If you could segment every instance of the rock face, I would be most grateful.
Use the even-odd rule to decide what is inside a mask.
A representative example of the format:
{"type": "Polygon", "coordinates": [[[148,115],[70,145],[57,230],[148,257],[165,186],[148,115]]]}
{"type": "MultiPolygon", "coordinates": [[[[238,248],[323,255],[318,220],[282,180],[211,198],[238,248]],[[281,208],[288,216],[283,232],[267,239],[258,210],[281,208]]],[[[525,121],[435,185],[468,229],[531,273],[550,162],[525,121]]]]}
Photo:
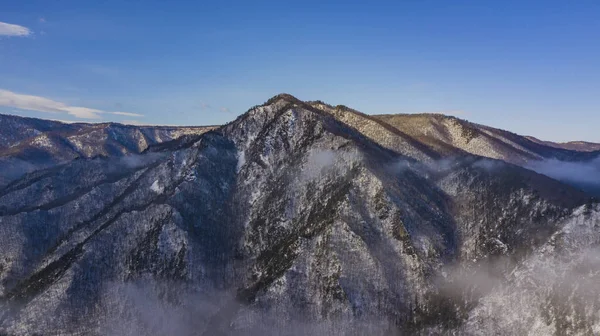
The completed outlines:
{"type": "Polygon", "coordinates": [[[288,95],[278,95],[218,129],[149,147],[141,156],[85,158],[32,173],[0,189],[0,332],[8,334],[187,334],[191,335],[246,334],[300,335],[307,334],[532,334],[541,335],[586,334],[600,332],[595,281],[599,273],[593,249],[599,242],[600,209],[593,198],[579,190],[519,166],[474,155],[450,143],[423,140],[377,118],[319,103],[306,103],[288,95]],[[573,273],[585,278],[580,286],[573,286],[573,273]]]}

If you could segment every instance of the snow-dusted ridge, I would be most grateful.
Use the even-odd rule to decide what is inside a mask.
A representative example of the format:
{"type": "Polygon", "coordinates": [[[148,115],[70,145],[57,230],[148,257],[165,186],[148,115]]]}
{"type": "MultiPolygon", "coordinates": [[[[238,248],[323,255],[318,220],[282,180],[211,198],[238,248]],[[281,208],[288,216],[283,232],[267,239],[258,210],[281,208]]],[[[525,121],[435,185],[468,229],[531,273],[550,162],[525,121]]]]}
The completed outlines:
{"type": "MultiPolygon", "coordinates": [[[[587,334],[598,330],[596,286],[591,286],[599,270],[591,252],[597,244],[598,204],[589,194],[520,166],[471,154],[463,144],[491,138],[493,131],[466,131],[452,121],[439,121],[450,129],[434,127],[425,135],[413,131],[414,126],[389,122],[345,108],[304,102],[284,93],[252,109],[228,124],[198,135],[188,135],[154,145],[135,156],[107,156],[75,160],[31,173],[0,189],[0,333],[23,335],[38,333],[85,334],[290,334],[489,334],[587,334]],[[564,276],[573,270],[586,274],[585,297],[561,294],[564,276]]],[[[532,150],[504,133],[501,148],[515,147],[520,154],[532,150]]],[[[580,294],[581,287],[566,287],[571,292],[580,294]]]]}

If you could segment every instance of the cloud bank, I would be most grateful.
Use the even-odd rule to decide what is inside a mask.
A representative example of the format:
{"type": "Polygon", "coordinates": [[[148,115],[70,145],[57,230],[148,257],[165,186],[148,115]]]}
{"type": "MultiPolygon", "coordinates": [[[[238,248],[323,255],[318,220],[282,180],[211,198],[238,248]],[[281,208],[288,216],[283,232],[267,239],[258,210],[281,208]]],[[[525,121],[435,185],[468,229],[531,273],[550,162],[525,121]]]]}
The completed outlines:
{"type": "Polygon", "coordinates": [[[28,28],[23,26],[1,22],[0,23],[0,36],[1,36],[24,37],[32,34],[31,30],[28,28]]]}
{"type": "Polygon", "coordinates": [[[134,113],[124,112],[108,112],[91,108],[74,106],[70,106],[64,103],[38,96],[21,94],[5,90],[0,89],[0,106],[11,107],[26,110],[51,113],[66,113],[80,119],[100,119],[102,114],[108,114],[124,116],[143,117],[143,115],[134,113]]]}

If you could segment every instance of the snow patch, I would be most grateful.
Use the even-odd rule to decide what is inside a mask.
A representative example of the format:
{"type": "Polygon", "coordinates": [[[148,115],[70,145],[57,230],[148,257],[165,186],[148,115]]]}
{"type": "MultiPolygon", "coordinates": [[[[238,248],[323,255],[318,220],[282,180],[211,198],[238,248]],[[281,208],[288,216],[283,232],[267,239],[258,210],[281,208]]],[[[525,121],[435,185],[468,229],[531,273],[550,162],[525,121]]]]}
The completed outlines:
{"type": "Polygon", "coordinates": [[[158,180],[155,180],[153,184],[151,185],[150,189],[155,192],[159,194],[163,192],[164,190],[164,186],[161,185],[158,180]]]}

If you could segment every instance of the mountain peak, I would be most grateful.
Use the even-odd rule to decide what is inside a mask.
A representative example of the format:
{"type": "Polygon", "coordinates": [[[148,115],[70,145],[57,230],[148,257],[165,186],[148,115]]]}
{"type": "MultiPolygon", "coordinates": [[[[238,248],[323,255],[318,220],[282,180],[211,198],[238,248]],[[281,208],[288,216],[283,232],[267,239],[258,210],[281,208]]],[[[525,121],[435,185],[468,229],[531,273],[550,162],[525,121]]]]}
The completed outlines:
{"type": "Polygon", "coordinates": [[[278,101],[283,100],[284,100],[290,103],[302,103],[302,101],[294,96],[290,94],[286,93],[281,93],[272,97],[263,104],[263,106],[270,105],[278,101]]]}

